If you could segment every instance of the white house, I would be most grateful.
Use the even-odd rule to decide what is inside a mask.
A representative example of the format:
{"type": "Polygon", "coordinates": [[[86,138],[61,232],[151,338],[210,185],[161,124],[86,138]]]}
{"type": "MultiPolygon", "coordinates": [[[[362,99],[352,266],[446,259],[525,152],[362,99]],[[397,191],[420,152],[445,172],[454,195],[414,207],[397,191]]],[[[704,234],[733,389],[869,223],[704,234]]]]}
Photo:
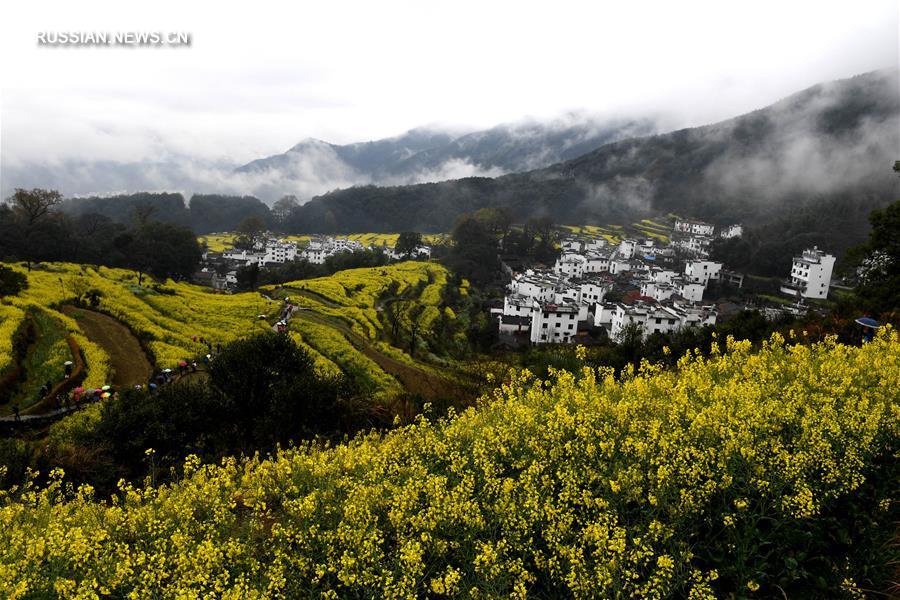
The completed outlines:
{"type": "Polygon", "coordinates": [[[703,236],[691,235],[691,236],[675,240],[672,242],[674,246],[684,251],[694,255],[704,257],[709,256],[709,250],[712,238],[707,236],[703,236]]]}
{"type": "Polygon", "coordinates": [[[532,270],[528,270],[523,274],[517,275],[511,282],[508,287],[512,292],[544,302],[553,300],[556,288],[566,284],[566,280],[552,273],[546,272],[536,272],[532,270]]]}
{"type": "Polygon", "coordinates": [[[591,281],[585,281],[580,284],[578,301],[584,304],[593,304],[602,302],[604,297],[612,288],[611,284],[591,281]]]}
{"type": "Polygon", "coordinates": [[[570,253],[561,255],[557,260],[554,267],[554,272],[558,275],[570,278],[578,278],[582,277],[585,271],[585,266],[587,262],[586,258],[579,254],[570,253]]]}
{"type": "Polygon", "coordinates": [[[659,283],[672,283],[677,274],[676,271],[654,267],[649,270],[649,276],[652,281],[659,283]]]}
{"type": "Polygon", "coordinates": [[[577,253],[582,251],[582,241],[577,238],[572,237],[564,239],[560,242],[560,247],[564,253],[568,252],[572,252],[577,253]]]}
{"type": "Polygon", "coordinates": [[[314,264],[324,264],[326,259],[331,253],[329,249],[322,242],[310,241],[308,245],[299,253],[300,257],[314,264]]]}
{"type": "Polygon", "coordinates": [[[685,327],[708,325],[715,325],[717,313],[713,307],[707,306],[700,308],[682,305],[675,303],[671,306],[664,306],[657,303],[636,302],[632,305],[617,304],[615,313],[611,316],[610,335],[613,339],[620,337],[625,328],[632,324],[636,324],[641,328],[642,336],[646,337],[655,333],[670,333],[685,327]]]}
{"type": "Polygon", "coordinates": [[[507,294],[504,299],[503,315],[512,316],[518,316],[530,318],[537,305],[534,299],[520,294],[507,294]]]}
{"type": "Polygon", "coordinates": [[[583,271],[586,273],[602,273],[609,272],[610,268],[610,254],[596,251],[589,251],[584,254],[585,262],[583,271]]]}
{"type": "Polygon", "coordinates": [[[742,237],[743,229],[741,224],[733,224],[722,229],[718,234],[720,238],[727,239],[738,237],[742,237]]]}
{"type": "Polygon", "coordinates": [[[530,340],[533,344],[568,343],[572,341],[577,333],[579,307],[574,304],[561,304],[544,303],[533,313],[530,334],[530,340]]]}
{"type": "Polygon", "coordinates": [[[641,280],[640,291],[641,296],[652,298],[658,302],[666,300],[678,293],[678,289],[669,282],[659,282],[649,279],[641,280]]]}
{"type": "Polygon", "coordinates": [[[677,219],[674,226],[674,231],[680,233],[703,236],[712,236],[714,232],[714,225],[698,220],[688,220],[677,219]]]}
{"type": "Polygon", "coordinates": [[[815,248],[805,250],[799,257],[794,257],[789,279],[782,284],[780,292],[793,296],[799,296],[805,298],[823,299],[828,296],[831,277],[835,261],[835,257],[815,248]]]}
{"type": "Polygon", "coordinates": [[[675,280],[675,284],[679,295],[691,302],[701,302],[703,298],[703,294],[705,290],[705,284],[684,280],[675,280]]]}
{"type": "Polygon", "coordinates": [[[638,244],[637,240],[629,238],[626,238],[621,241],[618,247],[617,257],[623,259],[627,260],[634,257],[638,244]]]}
{"type": "Polygon", "coordinates": [[[632,267],[631,261],[626,259],[616,258],[609,261],[609,272],[614,275],[615,275],[631,271],[632,267]]]}
{"type": "Polygon", "coordinates": [[[582,249],[585,252],[596,251],[605,248],[607,245],[607,240],[602,237],[593,237],[583,242],[582,249]]]}
{"type": "Polygon", "coordinates": [[[618,304],[614,303],[600,303],[595,305],[594,316],[594,325],[598,327],[604,327],[609,331],[611,327],[612,319],[617,310],[618,304]]]}
{"type": "Polygon", "coordinates": [[[234,248],[224,250],[223,255],[224,259],[235,262],[243,266],[247,266],[263,263],[266,255],[264,252],[258,252],[245,250],[241,250],[234,248]]]}
{"type": "Polygon", "coordinates": [[[723,264],[718,262],[706,260],[691,260],[686,262],[684,273],[686,279],[694,282],[701,283],[706,286],[710,280],[719,280],[723,264]]]}
{"type": "Polygon", "coordinates": [[[679,320],[678,316],[668,308],[655,303],[649,304],[641,302],[636,302],[632,305],[618,304],[615,313],[612,317],[610,332],[610,338],[619,339],[627,327],[637,325],[642,333],[642,338],[656,332],[666,333],[677,329],[679,320]]]}
{"type": "Polygon", "coordinates": [[[531,318],[519,316],[502,314],[498,316],[499,333],[504,334],[517,334],[530,332],[531,326],[531,318]]]}
{"type": "Polygon", "coordinates": [[[294,260],[297,255],[297,247],[295,243],[289,242],[283,242],[276,240],[268,240],[265,246],[265,253],[262,259],[263,264],[269,264],[273,263],[280,264],[294,260]]]}

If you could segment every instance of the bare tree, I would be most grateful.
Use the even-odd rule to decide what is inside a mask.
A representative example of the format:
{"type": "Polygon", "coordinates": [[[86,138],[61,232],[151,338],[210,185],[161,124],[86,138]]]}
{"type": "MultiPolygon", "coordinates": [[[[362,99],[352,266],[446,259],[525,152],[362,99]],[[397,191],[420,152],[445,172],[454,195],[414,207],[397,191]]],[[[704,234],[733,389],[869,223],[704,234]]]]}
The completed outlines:
{"type": "Polygon", "coordinates": [[[37,188],[30,190],[20,188],[16,188],[14,194],[7,200],[18,214],[23,217],[28,228],[34,225],[50,212],[51,209],[62,202],[62,196],[57,190],[46,190],[37,188]]]}

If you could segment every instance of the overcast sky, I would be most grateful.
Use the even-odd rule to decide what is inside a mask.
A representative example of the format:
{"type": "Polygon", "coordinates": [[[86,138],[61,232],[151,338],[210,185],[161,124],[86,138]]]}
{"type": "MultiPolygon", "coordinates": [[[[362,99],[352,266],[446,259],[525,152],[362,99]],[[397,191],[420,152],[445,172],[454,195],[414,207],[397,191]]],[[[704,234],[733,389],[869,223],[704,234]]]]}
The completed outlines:
{"type": "Polygon", "coordinates": [[[454,1],[202,2],[43,1],[3,2],[0,12],[0,128],[4,163],[76,157],[130,161],[176,154],[240,162],[283,151],[307,136],[342,143],[394,135],[428,123],[477,129],[526,117],[551,117],[572,110],[616,114],[672,113],[680,125],[710,122],[760,107],[814,83],[898,65],[898,1],[654,2],[522,2],[454,1]],[[49,48],[36,45],[40,31],[186,31],[193,36],[190,48],[49,48]]]}

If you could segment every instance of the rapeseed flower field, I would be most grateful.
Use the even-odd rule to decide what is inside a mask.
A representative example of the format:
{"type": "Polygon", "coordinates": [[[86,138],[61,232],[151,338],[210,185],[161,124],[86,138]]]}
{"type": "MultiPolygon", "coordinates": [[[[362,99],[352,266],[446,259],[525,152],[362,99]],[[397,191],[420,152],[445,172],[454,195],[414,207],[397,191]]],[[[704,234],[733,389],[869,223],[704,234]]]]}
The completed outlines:
{"type": "Polygon", "coordinates": [[[89,486],[73,488],[57,470],[47,486],[26,485],[0,495],[0,595],[7,597],[214,597],[218,598],[377,597],[717,597],[863,595],[864,546],[860,540],[891,524],[897,483],[883,478],[900,449],[900,339],[886,327],[874,342],[855,348],[829,340],[809,346],[791,344],[776,335],[760,349],[731,340],[708,358],[690,352],[672,372],[647,364],[616,377],[606,368],[554,373],[549,381],[538,381],[527,372],[514,373],[474,408],[436,420],[425,418],[383,434],[372,433],[329,448],[310,443],[266,457],[231,459],[209,466],[189,457],[181,481],[158,487],[136,487],[123,482],[113,498],[97,499],[89,486]],[[860,513],[870,520],[866,532],[852,531],[845,545],[829,542],[860,513]]]}

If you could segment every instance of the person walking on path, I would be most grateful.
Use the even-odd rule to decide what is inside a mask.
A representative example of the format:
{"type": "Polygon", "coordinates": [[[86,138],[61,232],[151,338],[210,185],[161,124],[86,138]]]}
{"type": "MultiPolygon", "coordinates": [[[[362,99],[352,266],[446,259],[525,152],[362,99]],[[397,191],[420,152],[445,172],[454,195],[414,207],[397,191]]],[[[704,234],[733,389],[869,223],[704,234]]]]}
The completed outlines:
{"type": "Polygon", "coordinates": [[[14,404],[12,408],[14,413],[14,419],[17,423],[21,420],[20,413],[20,409],[18,404],[14,404]]]}

